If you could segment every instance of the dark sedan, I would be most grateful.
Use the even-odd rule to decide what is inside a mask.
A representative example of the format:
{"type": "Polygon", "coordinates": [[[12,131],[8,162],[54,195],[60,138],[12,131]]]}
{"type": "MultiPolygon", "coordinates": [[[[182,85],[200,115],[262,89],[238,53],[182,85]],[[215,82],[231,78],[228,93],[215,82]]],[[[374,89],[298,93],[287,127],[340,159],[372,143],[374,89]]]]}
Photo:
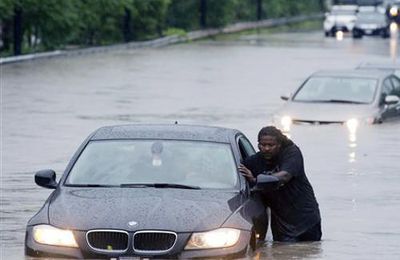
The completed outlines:
{"type": "Polygon", "coordinates": [[[86,139],[74,155],[58,183],[53,170],[43,170],[36,173],[35,180],[38,185],[54,190],[38,213],[28,222],[26,233],[25,252],[28,256],[87,258],[116,258],[120,259],[137,257],[182,258],[227,256],[234,257],[244,255],[249,248],[255,248],[257,233],[257,220],[266,215],[257,190],[274,187],[277,183],[276,177],[265,175],[259,178],[257,185],[251,189],[237,168],[241,160],[254,153],[254,149],[244,134],[237,130],[215,127],[175,125],[132,125],[104,127],[97,130],[86,139]]]}
{"type": "Polygon", "coordinates": [[[390,26],[385,15],[378,11],[368,11],[364,12],[358,12],[357,17],[352,33],[353,38],[360,38],[366,35],[377,35],[383,37],[381,38],[386,38],[390,37],[390,26]]]}

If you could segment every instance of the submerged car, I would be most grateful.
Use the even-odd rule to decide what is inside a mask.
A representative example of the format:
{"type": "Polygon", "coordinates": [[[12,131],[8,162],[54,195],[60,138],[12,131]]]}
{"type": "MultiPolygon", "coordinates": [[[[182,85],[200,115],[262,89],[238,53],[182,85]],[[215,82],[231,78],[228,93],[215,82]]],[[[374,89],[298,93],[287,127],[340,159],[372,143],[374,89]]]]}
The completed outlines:
{"type": "Polygon", "coordinates": [[[360,124],[372,124],[400,118],[400,79],[392,73],[387,71],[371,70],[344,70],[342,71],[321,71],[313,74],[290,96],[282,96],[281,98],[287,101],[280,110],[277,111],[274,116],[274,122],[286,131],[289,131],[292,124],[342,124],[347,126],[350,131],[354,131],[360,124]]]}
{"type": "Polygon", "coordinates": [[[258,196],[258,190],[272,188],[278,181],[276,177],[264,175],[259,178],[257,184],[250,190],[248,183],[238,171],[238,166],[241,160],[255,153],[254,148],[242,132],[237,130],[217,127],[178,125],[125,125],[100,128],[88,137],[75,153],[58,183],[54,170],[43,170],[36,173],[35,180],[38,185],[54,190],[40,210],[27,224],[25,244],[25,252],[27,256],[46,257],[129,259],[138,258],[180,258],[228,256],[233,257],[244,255],[249,248],[255,248],[257,232],[257,220],[266,215],[265,210],[258,196]]]}
{"type": "Polygon", "coordinates": [[[324,33],[325,31],[325,36],[335,36],[337,31],[352,32],[356,18],[356,12],[358,7],[355,5],[334,5],[329,13],[325,13],[325,19],[323,23],[324,33]]]}
{"type": "Polygon", "coordinates": [[[352,33],[353,38],[361,38],[366,35],[375,35],[383,37],[381,38],[386,38],[390,37],[390,27],[389,23],[385,14],[376,10],[372,11],[358,12],[357,17],[352,33]]]}

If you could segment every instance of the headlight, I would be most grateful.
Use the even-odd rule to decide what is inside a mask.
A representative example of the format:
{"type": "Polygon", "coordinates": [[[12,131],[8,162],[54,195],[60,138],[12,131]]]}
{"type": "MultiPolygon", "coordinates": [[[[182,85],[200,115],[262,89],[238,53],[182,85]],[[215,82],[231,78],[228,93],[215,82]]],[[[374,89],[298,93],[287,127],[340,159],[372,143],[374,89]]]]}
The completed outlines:
{"type": "Polygon", "coordinates": [[[229,247],[235,245],[239,239],[240,235],[240,230],[235,229],[231,228],[221,228],[206,232],[197,233],[193,233],[190,238],[184,250],[201,249],[207,249],[218,248],[229,247]]]}
{"type": "Polygon", "coordinates": [[[36,242],[42,244],[59,246],[74,247],[78,247],[73,234],[72,231],[68,230],[59,229],[49,225],[38,225],[33,227],[33,237],[36,242]]]}
{"type": "Polygon", "coordinates": [[[293,122],[291,117],[289,116],[284,116],[282,117],[280,122],[283,128],[283,131],[287,132],[290,131],[291,126],[293,122]]]}
{"type": "Polygon", "coordinates": [[[389,10],[391,16],[393,17],[398,15],[398,7],[396,6],[394,6],[390,8],[390,12],[389,10]]]}
{"type": "Polygon", "coordinates": [[[350,119],[346,121],[346,125],[348,129],[351,132],[349,133],[354,133],[356,132],[359,125],[359,120],[354,118],[350,119]]]}

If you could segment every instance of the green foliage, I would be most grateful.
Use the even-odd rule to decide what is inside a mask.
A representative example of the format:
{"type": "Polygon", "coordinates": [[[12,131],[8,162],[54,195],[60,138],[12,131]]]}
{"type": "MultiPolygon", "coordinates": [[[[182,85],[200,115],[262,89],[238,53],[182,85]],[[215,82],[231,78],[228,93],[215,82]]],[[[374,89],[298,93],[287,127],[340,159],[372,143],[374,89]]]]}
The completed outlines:
{"type": "Polygon", "coordinates": [[[236,18],[239,21],[252,21],[256,19],[256,1],[258,0],[233,0],[234,2],[234,6],[235,10],[236,18]]]}
{"type": "Polygon", "coordinates": [[[166,21],[168,27],[181,28],[185,30],[194,30],[199,28],[199,0],[172,0],[168,8],[167,14],[166,21]]]}
{"type": "Polygon", "coordinates": [[[186,36],[187,34],[185,30],[177,28],[169,28],[163,32],[164,36],[171,36],[175,35],[180,36],[186,36]]]}
{"type": "Polygon", "coordinates": [[[29,45],[37,45],[39,40],[44,47],[44,49],[51,49],[56,48],[68,41],[73,30],[77,23],[77,13],[73,1],[42,0],[22,0],[20,1],[23,14],[23,18],[22,20],[26,38],[29,45]]]}
{"type": "Polygon", "coordinates": [[[207,27],[222,27],[230,23],[234,22],[235,18],[235,2],[231,0],[208,0],[207,3],[207,27]]]}
{"type": "Polygon", "coordinates": [[[133,19],[131,25],[133,29],[134,33],[134,39],[137,40],[150,39],[158,36],[162,36],[162,32],[165,26],[165,21],[167,12],[167,8],[170,2],[169,0],[149,0],[145,1],[141,0],[133,0],[132,4],[130,5],[130,9],[133,15],[133,19]]]}
{"type": "MultiPolygon", "coordinates": [[[[0,26],[3,45],[0,49],[3,54],[11,52],[15,39],[22,39],[22,49],[27,52],[65,48],[70,45],[79,46],[104,45],[126,41],[151,39],[165,35],[183,35],[188,31],[200,29],[200,21],[201,17],[205,18],[202,24],[208,28],[224,27],[228,24],[243,21],[252,21],[256,20],[258,0],[0,0],[0,26]],[[22,26],[21,37],[15,37],[13,30],[13,23],[16,9],[22,10],[22,17],[20,21],[22,26]]],[[[261,0],[262,6],[262,19],[299,15],[319,11],[321,7],[322,0],[261,0]]]]}
{"type": "Polygon", "coordinates": [[[12,0],[0,0],[0,21],[3,21],[12,17],[13,13],[14,1],[12,0]]]}
{"type": "Polygon", "coordinates": [[[78,10],[78,22],[74,37],[71,42],[77,44],[97,45],[106,44],[122,40],[122,35],[120,29],[120,20],[124,13],[124,7],[130,3],[126,1],[92,0],[76,0],[76,6],[78,10]]]}

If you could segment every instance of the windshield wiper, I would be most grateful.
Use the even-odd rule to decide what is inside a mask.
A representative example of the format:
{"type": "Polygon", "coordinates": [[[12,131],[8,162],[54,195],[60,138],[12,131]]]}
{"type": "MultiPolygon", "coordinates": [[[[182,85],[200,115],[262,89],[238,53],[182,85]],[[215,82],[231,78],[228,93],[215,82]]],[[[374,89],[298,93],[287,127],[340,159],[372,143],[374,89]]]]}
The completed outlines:
{"type": "Polygon", "coordinates": [[[200,187],[199,186],[185,185],[181,184],[165,183],[151,183],[153,184],[145,183],[144,184],[138,183],[134,183],[130,184],[121,184],[120,187],[135,188],[143,188],[147,187],[162,188],[168,188],[187,189],[200,189],[200,187]]]}
{"type": "Polygon", "coordinates": [[[123,188],[139,188],[154,187],[154,184],[138,183],[128,183],[124,184],[120,184],[120,187],[123,188]]]}
{"type": "Polygon", "coordinates": [[[368,104],[365,102],[356,101],[348,100],[332,99],[328,99],[330,100],[310,100],[310,102],[316,102],[333,103],[339,103],[356,104],[368,104]]]}
{"type": "Polygon", "coordinates": [[[110,185],[94,184],[68,184],[64,186],[75,187],[119,187],[116,185],[110,185]]]}

